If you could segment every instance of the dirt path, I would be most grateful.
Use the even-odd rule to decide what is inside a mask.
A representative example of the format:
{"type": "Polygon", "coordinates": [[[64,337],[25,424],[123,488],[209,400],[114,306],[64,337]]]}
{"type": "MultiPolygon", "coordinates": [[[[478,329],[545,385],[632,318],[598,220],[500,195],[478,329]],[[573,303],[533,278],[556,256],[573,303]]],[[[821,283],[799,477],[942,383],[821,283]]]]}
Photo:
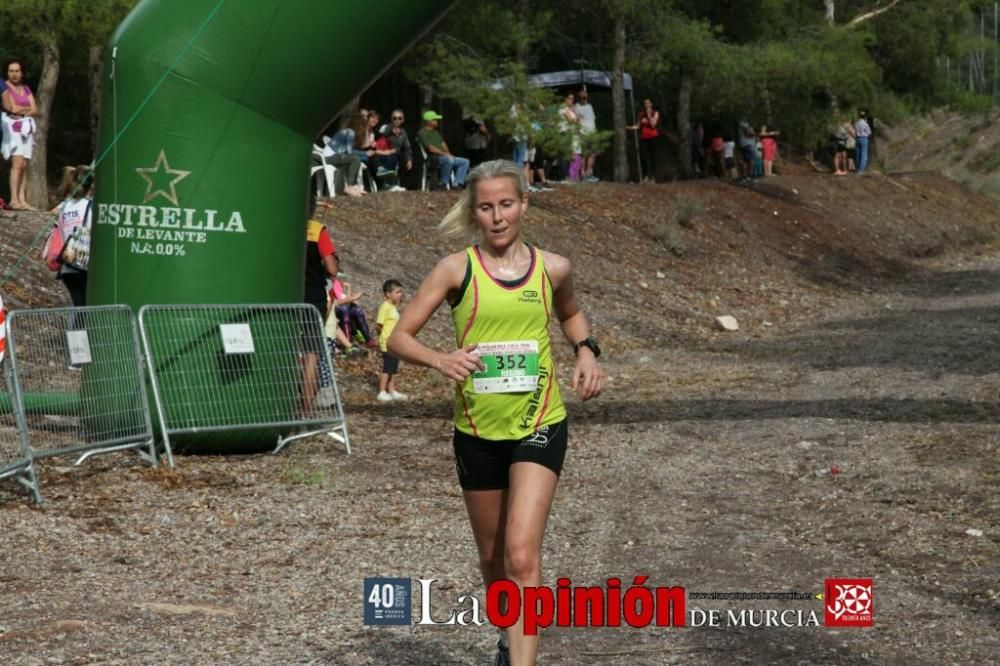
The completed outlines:
{"type": "MultiPolygon", "coordinates": [[[[586,568],[591,577],[647,573],[660,584],[682,584],[690,591],[820,591],[825,577],[872,577],[875,585],[875,621],[873,630],[806,628],[729,628],[628,632],[605,630],[597,648],[581,629],[552,633],[546,646],[565,656],[551,663],[584,663],[574,652],[593,652],[592,663],[650,664],[673,663],[987,663],[1000,647],[996,629],[1000,615],[997,482],[1000,478],[1000,262],[994,260],[940,270],[897,294],[876,296],[846,312],[772,338],[711,345],[702,350],[652,353],[641,369],[625,365],[617,372],[631,375],[630,396],[616,390],[607,405],[592,408],[583,449],[594,449],[609,496],[595,498],[584,483],[577,497],[593,516],[614,516],[601,543],[582,543],[580,551],[603,554],[586,568]],[[648,381],[647,366],[662,366],[666,382],[648,381]],[[602,457],[595,451],[614,446],[614,454],[602,457]],[[969,528],[982,530],[982,537],[965,534],[969,528]]],[[[746,608],[815,609],[822,623],[821,602],[704,602],[691,605],[725,610],[746,608]]],[[[572,559],[547,565],[555,572],[574,567],[572,559]]]]}
{"type": "MultiPolygon", "coordinates": [[[[611,391],[595,404],[573,404],[572,450],[551,518],[545,551],[547,577],[566,576],[580,585],[647,574],[655,585],[684,585],[688,591],[820,591],[826,577],[872,577],[875,597],[874,628],[554,629],[544,634],[544,664],[895,663],[988,663],[1000,650],[1000,498],[1000,256],[944,265],[893,293],[873,293],[806,325],[757,337],[717,337],[704,344],[606,355],[611,391]]],[[[176,472],[151,471],[124,455],[99,459],[79,470],[47,463],[42,470],[46,505],[32,510],[5,484],[0,491],[0,651],[6,664],[485,664],[495,634],[486,627],[365,628],[361,621],[361,581],[367,575],[437,578],[435,612],[440,620],[462,594],[479,592],[475,560],[450,459],[447,389],[442,383],[439,402],[416,402],[394,411],[370,402],[348,406],[356,452],[348,457],[320,439],[304,443],[279,456],[181,458],[176,472]]],[[[700,601],[688,608],[814,610],[823,621],[820,601],[700,601]]]]}

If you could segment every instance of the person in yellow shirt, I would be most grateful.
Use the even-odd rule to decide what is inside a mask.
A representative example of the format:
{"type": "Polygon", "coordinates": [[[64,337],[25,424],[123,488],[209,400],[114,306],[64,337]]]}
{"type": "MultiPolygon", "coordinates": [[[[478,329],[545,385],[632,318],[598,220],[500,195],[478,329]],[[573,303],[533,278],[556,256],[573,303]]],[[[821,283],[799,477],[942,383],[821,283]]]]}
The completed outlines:
{"type": "Polygon", "coordinates": [[[403,291],[401,283],[394,279],[388,279],[383,285],[384,301],[380,306],[377,314],[376,327],[379,337],[379,346],[383,359],[383,366],[379,375],[377,400],[381,402],[402,401],[407,399],[406,395],[396,390],[395,378],[399,371],[400,358],[389,352],[387,345],[388,340],[400,318],[398,308],[403,298],[403,291]]]}
{"type": "MultiPolygon", "coordinates": [[[[520,236],[523,216],[529,204],[523,167],[501,159],[479,165],[470,173],[467,188],[439,226],[451,236],[476,235],[480,242],[441,260],[420,286],[388,341],[388,350],[402,360],[434,369],[456,383],[453,444],[459,480],[479,555],[481,572],[486,586],[505,578],[520,588],[542,585],[541,550],[545,527],[566,451],[567,441],[566,410],[557,384],[548,323],[554,315],[576,356],[571,387],[583,401],[599,396],[605,379],[596,359],[600,352],[574,294],[570,263],[565,257],[528,245],[520,236]],[[455,329],[455,344],[451,351],[434,350],[415,337],[443,302],[450,303],[455,329]]],[[[500,637],[495,664],[535,665],[539,637],[524,632],[523,615],[500,637]]]]}

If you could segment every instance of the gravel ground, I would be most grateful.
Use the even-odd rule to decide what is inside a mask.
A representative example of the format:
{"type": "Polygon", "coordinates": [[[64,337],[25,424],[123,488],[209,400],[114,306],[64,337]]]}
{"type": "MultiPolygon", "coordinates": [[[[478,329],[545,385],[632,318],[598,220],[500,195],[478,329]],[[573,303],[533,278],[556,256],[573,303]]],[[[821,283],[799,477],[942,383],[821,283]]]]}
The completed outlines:
{"type": "MultiPolygon", "coordinates": [[[[580,585],[647,574],[652,585],[682,585],[689,591],[821,591],[825,577],[874,578],[874,627],[865,629],[743,627],[552,629],[543,634],[541,664],[898,663],[990,663],[1000,651],[1000,497],[1000,253],[980,250],[923,259],[902,274],[873,260],[891,279],[834,291],[810,277],[793,284],[762,276],[774,293],[744,305],[753,323],[736,334],[711,333],[700,314],[710,309],[712,295],[685,291],[690,322],[639,318],[643,302],[631,304],[635,327],[623,333],[606,324],[608,393],[590,404],[571,403],[570,452],[550,519],[544,551],[546,578],[565,576],[580,585]],[[659,325],[668,332],[643,347],[639,331],[659,325]],[[802,306],[792,316],[774,316],[782,299],[802,306]]],[[[436,579],[435,617],[444,617],[462,594],[481,594],[474,551],[450,457],[448,389],[444,381],[411,369],[400,380],[415,400],[388,408],[371,400],[369,365],[342,372],[354,454],[318,437],[293,445],[277,456],[181,457],[175,470],[149,469],[129,454],[111,454],[76,468],[61,460],[41,465],[45,505],[33,508],[11,484],[0,483],[0,651],[4,664],[257,664],[432,665],[488,664],[496,632],[488,627],[364,627],[361,582],[368,575],[436,579]]],[[[799,609],[823,614],[821,601],[689,601],[688,609],[799,609]]],[[[585,304],[611,322],[626,317],[589,294],[585,304]]]]}

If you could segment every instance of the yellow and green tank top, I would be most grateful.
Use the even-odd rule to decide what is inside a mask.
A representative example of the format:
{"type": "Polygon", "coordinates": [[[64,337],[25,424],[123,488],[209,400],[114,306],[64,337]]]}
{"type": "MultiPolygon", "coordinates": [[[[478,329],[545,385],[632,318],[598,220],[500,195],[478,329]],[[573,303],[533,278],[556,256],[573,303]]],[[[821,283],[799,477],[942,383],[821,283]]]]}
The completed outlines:
{"type": "Polygon", "coordinates": [[[479,344],[480,356],[487,368],[486,373],[477,373],[456,387],[454,422],[459,431],[488,440],[511,440],[524,438],[543,426],[551,425],[566,419],[566,412],[557,383],[549,333],[553,291],[539,251],[529,245],[531,264],[525,276],[514,282],[498,281],[486,270],[478,246],[467,248],[469,267],[457,302],[452,309],[457,345],[479,344]]]}

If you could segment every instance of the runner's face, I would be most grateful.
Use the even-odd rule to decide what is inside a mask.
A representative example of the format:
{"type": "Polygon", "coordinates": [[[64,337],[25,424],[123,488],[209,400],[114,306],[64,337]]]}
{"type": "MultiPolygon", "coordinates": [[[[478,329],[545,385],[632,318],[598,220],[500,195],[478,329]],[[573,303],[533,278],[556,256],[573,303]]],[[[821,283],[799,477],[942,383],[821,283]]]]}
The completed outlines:
{"type": "Polygon", "coordinates": [[[485,243],[495,249],[503,249],[511,245],[518,238],[521,217],[527,208],[527,196],[518,194],[517,184],[512,177],[499,177],[481,180],[476,184],[474,214],[475,219],[483,235],[485,243]]]}

